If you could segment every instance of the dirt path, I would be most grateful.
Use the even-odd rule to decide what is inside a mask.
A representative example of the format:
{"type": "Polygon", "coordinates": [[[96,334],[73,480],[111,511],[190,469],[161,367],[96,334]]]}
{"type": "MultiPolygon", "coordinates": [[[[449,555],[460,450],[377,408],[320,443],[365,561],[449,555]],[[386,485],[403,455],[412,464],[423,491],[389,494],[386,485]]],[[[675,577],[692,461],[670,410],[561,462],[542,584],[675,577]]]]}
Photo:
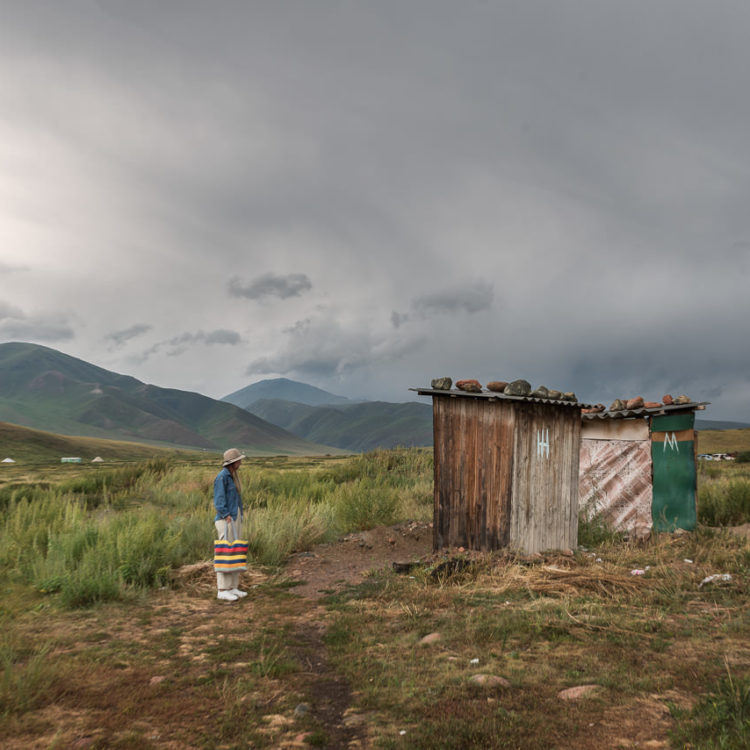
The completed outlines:
{"type": "Polygon", "coordinates": [[[291,580],[300,582],[292,592],[315,603],[298,621],[295,632],[295,640],[300,644],[295,655],[304,667],[305,682],[308,693],[316,697],[310,711],[316,722],[323,727],[327,740],[325,748],[369,748],[365,718],[352,711],[352,691],[346,679],[330,668],[324,639],[327,615],[326,609],[316,603],[319,599],[348,585],[360,583],[370,571],[391,566],[393,562],[407,562],[416,561],[430,553],[432,548],[431,524],[424,522],[410,522],[391,527],[381,527],[363,532],[350,534],[334,543],[317,546],[314,551],[292,554],[286,566],[286,573],[291,580]]]}
{"type": "Polygon", "coordinates": [[[332,748],[359,748],[364,746],[365,738],[365,728],[356,722],[349,721],[349,710],[352,703],[352,692],[350,686],[344,677],[331,669],[328,662],[327,651],[323,640],[326,630],[323,620],[326,611],[322,610],[314,615],[314,621],[299,623],[294,634],[294,640],[298,644],[294,651],[296,658],[303,665],[304,684],[309,695],[315,696],[313,703],[309,708],[312,716],[322,728],[327,739],[326,746],[332,748]]]}
{"type": "MultiPolygon", "coordinates": [[[[314,550],[292,554],[284,567],[284,576],[298,584],[289,589],[291,597],[302,602],[294,614],[287,612],[285,621],[292,629],[287,640],[293,645],[289,650],[302,669],[295,675],[296,691],[312,697],[309,704],[303,703],[296,708],[297,718],[309,719],[319,728],[322,745],[327,748],[369,748],[366,719],[354,711],[352,691],[345,677],[331,668],[325,643],[327,611],[318,600],[348,585],[361,583],[371,571],[391,566],[395,562],[412,562],[428,556],[432,550],[432,530],[429,522],[410,522],[388,527],[381,527],[348,535],[332,543],[317,546],[314,550]]],[[[205,598],[216,584],[210,562],[182,569],[180,585],[190,596],[205,598]]],[[[276,716],[279,725],[274,746],[282,748],[309,747],[307,732],[295,732],[276,716]]],[[[261,585],[265,578],[256,571],[247,571],[242,584],[252,592],[247,600],[239,603],[243,610],[258,607],[253,600],[253,585],[261,585]]]]}

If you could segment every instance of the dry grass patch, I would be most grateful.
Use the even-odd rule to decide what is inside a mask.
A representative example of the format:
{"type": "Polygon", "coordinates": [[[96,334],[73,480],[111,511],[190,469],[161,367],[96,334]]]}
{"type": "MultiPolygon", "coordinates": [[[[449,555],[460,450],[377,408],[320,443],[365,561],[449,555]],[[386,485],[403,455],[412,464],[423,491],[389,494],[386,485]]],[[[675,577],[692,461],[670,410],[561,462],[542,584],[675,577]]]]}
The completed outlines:
{"type": "Polygon", "coordinates": [[[336,664],[348,676],[358,696],[355,709],[377,715],[373,739],[377,746],[396,747],[402,740],[396,729],[407,732],[408,747],[632,747],[650,742],[652,747],[668,747],[675,724],[670,694],[688,706],[720,679],[722,659],[729,658],[740,675],[750,672],[747,590],[748,550],[744,539],[707,530],[692,535],[659,537],[646,544],[612,544],[566,556],[524,558],[505,555],[462,555],[450,566],[442,557],[401,577],[385,570],[365,583],[328,599],[333,619],[328,640],[336,664]],[[563,688],[592,683],[601,688],[590,697],[562,708],[558,694],[563,688]],[[480,672],[509,679],[512,688],[487,690],[470,684],[470,677],[480,672]],[[723,586],[700,585],[704,577],[717,571],[730,573],[733,581],[723,586]],[[420,647],[421,636],[437,631],[440,639],[420,647]],[[632,575],[631,570],[645,570],[645,575],[632,575]]]}

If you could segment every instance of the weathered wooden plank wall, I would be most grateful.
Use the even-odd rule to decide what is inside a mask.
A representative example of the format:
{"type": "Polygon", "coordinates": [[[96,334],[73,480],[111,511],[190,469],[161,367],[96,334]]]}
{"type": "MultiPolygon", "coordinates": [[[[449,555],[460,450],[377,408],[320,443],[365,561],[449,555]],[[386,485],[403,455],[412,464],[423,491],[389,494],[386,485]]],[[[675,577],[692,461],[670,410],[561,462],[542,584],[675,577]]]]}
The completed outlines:
{"type": "Polygon", "coordinates": [[[433,411],[435,466],[433,542],[435,550],[447,546],[462,546],[472,549],[495,549],[507,545],[509,538],[509,520],[510,514],[513,417],[511,409],[488,409],[489,403],[467,399],[434,398],[433,411]]]}
{"type": "Polygon", "coordinates": [[[573,547],[577,541],[578,461],[580,434],[580,415],[578,409],[530,403],[468,398],[433,397],[435,467],[433,545],[435,549],[451,546],[463,546],[469,549],[490,550],[511,546],[531,552],[550,548],[573,547]]]}
{"type": "Polygon", "coordinates": [[[580,434],[580,414],[574,409],[525,402],[516,407],[518,413],[515,434],[513,492],[510,546],[532,552],[556,548],[574,548],[577,544],[578,481],[580,434]]]}

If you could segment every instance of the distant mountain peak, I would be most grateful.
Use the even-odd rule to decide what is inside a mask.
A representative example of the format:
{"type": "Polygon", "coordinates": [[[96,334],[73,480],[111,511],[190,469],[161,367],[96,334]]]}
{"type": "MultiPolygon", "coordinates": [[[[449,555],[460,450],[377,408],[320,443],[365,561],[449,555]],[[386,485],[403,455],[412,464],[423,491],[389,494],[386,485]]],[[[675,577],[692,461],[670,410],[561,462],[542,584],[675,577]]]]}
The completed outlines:
{"type": "Polygon", "coordinates": [[[257,401],[263,400],[278,399],[313,406],[353,403],[349,399],[331,393],[311,385],[281,377],[279,378],[261,380],[223,397],[221,400],[246,409],[257,401]]]}

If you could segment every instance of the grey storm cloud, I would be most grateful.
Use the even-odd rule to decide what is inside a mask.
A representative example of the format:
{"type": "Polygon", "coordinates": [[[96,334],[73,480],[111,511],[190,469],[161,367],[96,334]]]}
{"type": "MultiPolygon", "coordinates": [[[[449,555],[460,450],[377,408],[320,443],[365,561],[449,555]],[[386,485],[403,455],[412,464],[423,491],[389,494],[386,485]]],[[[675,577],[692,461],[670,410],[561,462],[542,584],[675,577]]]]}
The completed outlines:
{"type": "Polygon", "coordinates": [[[0,262],[0,274],[9,274],[19,272],[24,272],[29,270],[27,266],[16,264],[11,264],[0,262]]]}
{"type": "Polygon", "coordinates": [[[494,289],[492,284],[480,282],[465,286],[448,289],[416,298],[413,302],[413,309],[419,313],[429,314],[434,313],[448,313],[463,312],[472,314],[491,308],[494,296],[494,289]]]}
{"type": "Polygon", "coordinates": [[[367,381],[369,397],[405,398],[404,388],[440,375],[501,379],[520,377],[601,400],[641,390],[720,394],[711,414],[750,417],[746,324],[750,314],[750,182],[742,165],[750,163],[750,98],[743,95],[750,59],[750,4],[741,2],[548,0],[534,2],[426,0],[343,3],[336,1],[222,4],[222,12],[199,0],[6,3],[0,28],[0,271],[3,285],[0,336],[73,336],[69,321],[76,320],[75,354],[89,360],[99,356],[103,338],[118,351],[108,364],[128,361],[127,340],[150,349],[133,370],[139,377],[225,393],[244,385],[235,332],[216,333],[235,324],[252,354],[251,374],[279,372],[333,376],[348,394],[367,381]],[[128,340],[122,309],[155,328],[128,340]],[[237,307],[264,308],[240,330],[237,307]],[[57,315],[25,316],[40,300],[57,315]],[[339,305],[338,316],[318,312],[322,303],[339,305]]]}
{"type": "Polygon", "coordinates": [[[242,343],[242,338],[239,333],[228,329],[217,329],[209,332],[200,331],[193,333],[187,332],[163,341],[158,342],[145,351],[136,360],[142,362],[159,352],[165,350],[168,357],[178,356],[189,350],[194,345],[219,345],[236,346],[242,343]]]}
{"type": "Polygon", "coordinates": [[[474,314],[491,309],[494,298],[494,288],[492,284],[485,282],[474,283],[461,285],[428,294],[415,298],[411,303],[412,313],[401,313],[394,310],[391,314],[391,322],[394,328],[398,328],[412,318],[412,314],[419,318],[423,318],[434,315],[462,313],[474,314]]]}
{"type": "Polygon", "coordinates": [[[0,301],[0,339],[10,339],[51,342],[71,340],[76,335],[64,316],[54,317],[47,315],[28,315],[16,306],[0,301]]]}
{"type": "Polygon", "coordinates": [[[299,321],[284,330],[286,339],[275,353],[257,358],[248,365],[246,375],[277,373],[319,378],[336,376],[369,367],[399,360],[408,354],[412,354],[425,344],[425,338],[421,335],[401,336],[373,331],[368,321],[343,326],[333,315],[324,314],[299,321]]]}
{"type": "Polygon", "coordinates": [[[231,296],[255,300],[273,297],[284,299],[292,297],[297,297],[312,289],[312,284],[307,275],[299,273],[292,273],[284,275],[279,275],[272,273],[266,273],[255,278],[246,284],[238,277],[232,277],[228,283],[228,289],[231,296]]]}
{"type": "Polygon", "coordinates": [[[23,319],[25,316],[21,309],[16,306],[0,301],[0,320],[11,319],[23,319]]]}
{"type": "Polygon", "coordinates": [[[239,333],[226,329],[218,329],[210,332],[199,331],[195,333],[185,333],[168,340],[164,345],[169,348],[168,356],[175,356],[181,354],[189,347],[196,344],[237,346],[242,342],[242,338],[239,333]]]}
{"type": "Polygon", "coordinates": [[[242,343],[242,338],[238,332],[226,329],[217,329],[204,335],[202,339],[206,344],[210,345],[214,344],[235,346],[242,343]]]}
{"type": "Polygon", "coordinates": [[[0,323],[0,338],[34,341],[54,342],[70,340],[75,336],[74,330],[67,323],[35,318],[26,318],[19,320],[7,320],[0,323]]]}
{"type": "Polygon", "coordinates": [[[391,322],[394,328],[398,328],[409,320],[409,316],[408,313],[400,313],[394,310],[391,314],[391,322]]]}
{"type": "Polygon", "coordinates": [[[111,342],[111,348],[119,348],[123,346],[129,341],[142,335],[150,331],[153,327],[148,324],[135,324],[129,328],[113,332],[105,337],[105,341],[111,342]]]}

